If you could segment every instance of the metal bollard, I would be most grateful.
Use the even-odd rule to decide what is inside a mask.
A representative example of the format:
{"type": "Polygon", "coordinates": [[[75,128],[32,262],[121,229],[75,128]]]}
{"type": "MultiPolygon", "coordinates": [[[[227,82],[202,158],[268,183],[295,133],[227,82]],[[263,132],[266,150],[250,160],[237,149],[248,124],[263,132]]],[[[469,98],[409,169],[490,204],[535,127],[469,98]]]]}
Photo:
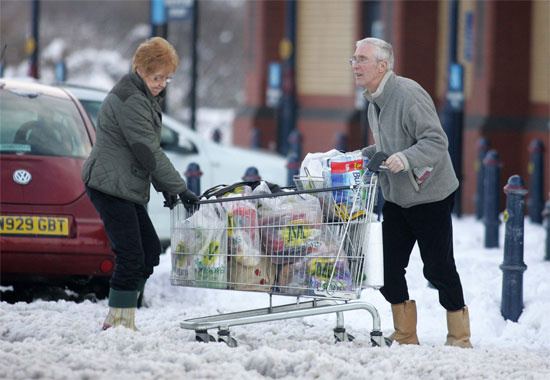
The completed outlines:
{"type": "Polygon", "coordinates": [[[255,149],[259,149],[261,146],[261,132],[259,129],[255,128],[256,129],[251,130],[251,134],[250,147],[255,149]]]}
{"type": "Polygon", "coordinates": [[[483,217],[483,221],[485,225],[485,247],[490,248],[499,247],[499,226],[500,222],[498,217],[499,215],[500,193],[500,172],[501,164],[498,153],[494,150],[490,150],[486,155],[483,161],[484,169],[484,188],[483,193],[484,200],[483,217]]]}
{"type": "Polygon", "coordinates": [[[203,174],[200,170],[198,163],[190,162],[184,174],[186,178],[186,182],[189,189],[195,193],[195,194],[200,195],[200,178],[203,174]]]}
{"type": "Polygon", "coordinates": [[[287,170],[287,186],[293,186],[294,184],[294,176],[299,174],[300,164],[301,162],[296,153],[292,152],[287,156],[287,162],[286,166],[287,170]]]}
{"type": "Polygon", "coordinates": [[[347,137],[345,133],[339,132],[341,133],[337,133],[335,137],[335,144],[334,148],[342,152],[346,152],[347,150],[347,137]]]}
{"type": "Polygon", "coordinates": [[[254,181],[263,179],[260,177],[258,170],[256,167],[250,167],[248,168],[247,168],[242,178],[243,181],[254,181]]]}
{"type": "Polygon", "coordinates": [[[481,137],[478,142],[477,146],[478,154],[478,158],[475,163],[475,170],[477,173],[477,192],[474,198],[476,209],[476,219],[481,220],[483,216],[484,194],[484,167],[482,163],[484,158],[490,147],[490,141],[485,137],[481,137]]]}
{"type": "Polygon", "coordinates": [[[524,245],[524,215],[525,195],[529,192],[525,189],[523,179],[518,175],[513,175],[509,179],[504,191],[507,196],[506,207],[504,214],[504,221],[506,224],[505,233],[504,256],[503,263],[499,266],[503,273],[501,309],[501,314],[505,319],[517,322],[523,310],[523,272],[528,268],[523,261],[524,245]]]}
{"type": "Polygon", "coordinates": [[[221,139],[221,131],[217,128],[213,131],[212,136],[212,140],[217,143],[220,143],[221,139]]]}
{"type": "Polygon", "coordinates": [[[546,202],[545,206],[545,210],[543,211],[543,215],[545,220],[546,238],[545,256],[544,260],[549,261],[550,261],[550,200],[546,202]]]}
{"type": "Polygon", "coordinates": [[[530,160],[528,168],[528,171],[530,175],[530,180],[528,206],[530,219],[532,223],[542,224],[542,213],[544,202],[543,195],[544,189],[543,161],[544,145],[542,141],[538,139],[534,139],[529,146],[530,160]]]}

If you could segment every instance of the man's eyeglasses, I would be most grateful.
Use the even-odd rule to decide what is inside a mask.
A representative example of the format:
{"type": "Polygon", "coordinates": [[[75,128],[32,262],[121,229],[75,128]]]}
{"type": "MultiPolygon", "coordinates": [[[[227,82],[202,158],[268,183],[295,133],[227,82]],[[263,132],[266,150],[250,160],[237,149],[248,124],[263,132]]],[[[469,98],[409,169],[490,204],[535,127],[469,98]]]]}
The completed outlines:
{"type": "Polygon", "coordinates": [[[170,83],[173,79],[172,77],[168,77],[154,76],[153,79],[154,82],[158,83],[167,82],[165,83],[170,83]]]}
{"type": "Polygon", "coordinates": [[[361,57],[356,59],[353,58],[349,60],[350,65],[353,66],[355,63],[360,64],[365,64],[371,62],[376,62],[381,61],[378,59],[370,60],[366,58],[361,57]]]}

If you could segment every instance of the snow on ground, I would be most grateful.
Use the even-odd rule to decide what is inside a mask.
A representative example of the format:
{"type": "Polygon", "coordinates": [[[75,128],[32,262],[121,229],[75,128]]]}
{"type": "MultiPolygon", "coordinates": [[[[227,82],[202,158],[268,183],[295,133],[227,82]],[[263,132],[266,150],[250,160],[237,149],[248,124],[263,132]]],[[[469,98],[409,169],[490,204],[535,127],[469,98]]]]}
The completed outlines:
{"type": "MultiPolygon", "coordinates": [[[[107,302],[35,301],[29,304],[0,302],[0,379],[9,379],[319,379],[550,379],[550,262],[544,260],[544,228],[526,221],[524,260],[528,267],[524,275],[524,310],[518,322],[505,321],[500,314],[502,249],[483,249],[484,226],[471,216],[455,219],[455,255],[470,312],[473,350],[442,346],[446,336],[445,312],[439,304],[436,291],[428,287],[422,275],[420,257],[415,248],[407,274],[411,297],[417,301],[419,346],[371,347],[369,339],[373,319],[364,311],[344,312],[347,331],[356,337],[355,341],[335,344],[332,332],[337,318],[333,314],[233,327],[230,331],[239,344],[235,349],[223,343],[197,343],[194,332],[180,328],[180,322],[185,319],[265,307],[269,301],[267,294],[170,286],[170,253],[162,255],[161,263],[146,286],[146,307],[137,310],[136,321],[140,333],[117,327],[102,332],[100,327],[107,311],[107,302]]],[[[383,334],[390,335],[393,326],[390,308],[378,291],[368,289],[362,292],[362,300],[372,303],[380,312],[383,334]]],[[[274,297],[274,304],[294,302],[296,298],[274,297]]],[[[500,239],[503,248],[504,226],[501,226],[500,239]]]]}

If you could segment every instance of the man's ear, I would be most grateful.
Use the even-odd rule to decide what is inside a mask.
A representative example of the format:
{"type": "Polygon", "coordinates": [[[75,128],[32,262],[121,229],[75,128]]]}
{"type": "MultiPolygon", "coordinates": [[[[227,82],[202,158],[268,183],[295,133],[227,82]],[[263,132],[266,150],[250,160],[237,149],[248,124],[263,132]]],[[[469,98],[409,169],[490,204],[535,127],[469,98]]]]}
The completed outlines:
{"type": "Polygon", "coordinates": [[[379,72],[382,72],[380,73],[387,71],[387,67],[388,63],[386,60],[382,60],[381,62],[380,60],[379,72]]]}

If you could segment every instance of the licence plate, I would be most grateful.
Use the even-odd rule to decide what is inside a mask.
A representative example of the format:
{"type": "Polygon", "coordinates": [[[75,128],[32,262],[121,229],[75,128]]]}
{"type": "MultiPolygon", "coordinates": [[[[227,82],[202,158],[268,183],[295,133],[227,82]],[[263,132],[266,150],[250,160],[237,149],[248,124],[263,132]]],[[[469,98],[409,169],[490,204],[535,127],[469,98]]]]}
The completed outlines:
{"type": "Polygon", "coordinates": [[[28,216],[14,216],[0,215],[0,234],[19,235],[36,235],[59,236],[68,236],[69,232],[69,219],[65,217],[28,216]]]}

